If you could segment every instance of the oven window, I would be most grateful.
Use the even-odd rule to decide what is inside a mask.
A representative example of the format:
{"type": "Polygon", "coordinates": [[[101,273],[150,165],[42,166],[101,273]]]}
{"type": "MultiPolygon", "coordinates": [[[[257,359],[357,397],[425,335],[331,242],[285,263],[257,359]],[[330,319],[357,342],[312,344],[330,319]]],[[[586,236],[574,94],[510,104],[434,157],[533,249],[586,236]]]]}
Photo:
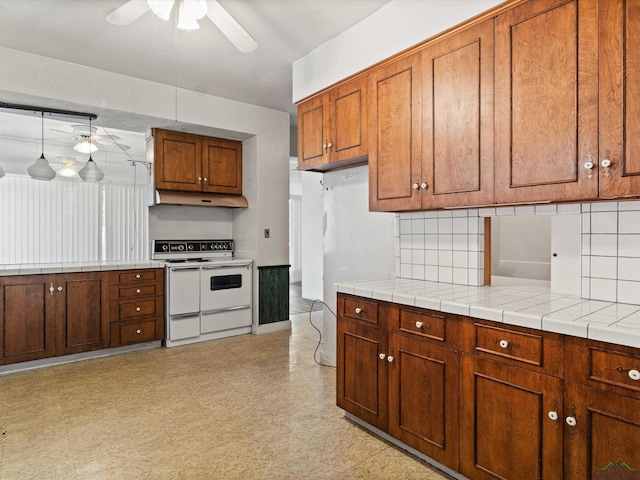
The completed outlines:
{"type": "Polygon", "coordinates": [[[242,287],[242,274],[234,274],[232,275],[226,275],[214,276],[210,277],[210,290],[212,291],[229,289],[240,288],[242,287]]]}

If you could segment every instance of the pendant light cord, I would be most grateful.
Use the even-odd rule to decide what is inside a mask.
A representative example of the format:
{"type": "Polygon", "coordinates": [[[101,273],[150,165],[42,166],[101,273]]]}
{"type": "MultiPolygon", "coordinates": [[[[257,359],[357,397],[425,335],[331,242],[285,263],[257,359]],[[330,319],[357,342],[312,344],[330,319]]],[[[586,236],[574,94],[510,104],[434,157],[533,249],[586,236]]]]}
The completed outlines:
{"type": "Polygon", "coordinates": [[[42,121],[41,122],[41,155],[44,156],[44,111],[42,111],[41,114],[42,121]]]}

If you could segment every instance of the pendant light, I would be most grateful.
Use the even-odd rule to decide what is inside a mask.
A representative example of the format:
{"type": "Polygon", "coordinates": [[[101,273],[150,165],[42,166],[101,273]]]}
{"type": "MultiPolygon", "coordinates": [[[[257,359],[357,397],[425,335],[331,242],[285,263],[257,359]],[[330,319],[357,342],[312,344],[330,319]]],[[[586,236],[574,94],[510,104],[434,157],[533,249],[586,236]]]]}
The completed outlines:
{"type": "Polygon", "coordinates": [[[27,172],[33,179],[47,181],[51,181],[56,175],[55,171],[49,164],[44,155],[44,111],[42,111],[42,152],[40,158],[38,158],[34,164],[27,168],[27,172]]]}
{"type": "MultiPolygon", "coordinates": [[[[99,168],[92,158],[91,153],[89,153],[89,158],[87,162],[83,168],[78,172],[79,177],[86,182],[98,182],[104,178],[104,174],[99,168]]],[[[91,134],[92,130],[91,125],[91,119],[90,117],[89,139],[89,143],[91,146],[91,134]]]]}

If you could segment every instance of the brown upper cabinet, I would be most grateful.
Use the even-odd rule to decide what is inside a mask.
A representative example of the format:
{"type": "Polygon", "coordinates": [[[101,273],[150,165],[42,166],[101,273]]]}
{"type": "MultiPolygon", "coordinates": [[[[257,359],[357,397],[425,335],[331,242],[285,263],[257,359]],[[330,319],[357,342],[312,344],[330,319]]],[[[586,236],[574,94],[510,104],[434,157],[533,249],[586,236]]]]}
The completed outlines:
{"type": "Polygon", "coordinates": [[[376,211],[414,210],[421,209],[421,198],[419,194],[421,174],[420,138],[421,106],[421,58],[418,53],[370,72],[369,80],[369,209],[376,211]]]}
{"type": "Polygon", "coordinates": [[[493,72],[494,66],[494,23],[492,19],[428,45],[422,52],[422,176],[419,182],[421,188],[413,191],[422,196],[421,209],[487,204],[493,202],[494,172],[493,72]]]}
{"type": "Polygon", "coordinates": [[[600,121],[599,156],[592,161],[599,172],[600,197],[613,197],[636,196],[640,193],[640,159],[636,153],[640,147],[640,60],[640,0],[608,0],[600,2],[599,20],[600,24],[599,38],[600,42],[599,72],[600,76],[599,109],[600,121]]]}
{"type": "Polygon", "coordinates": [[[365,162],[368,151],[367,128],[367,77],[360,77],[347,83],[337,86],[324,94],[301,103],[298,107],[298,160],[299,170],[326,170],[340,166],[365,162]]]}
{"type": "Polygon", "coordinates": [[[598,178],[596,170],[584,168],[587,162],[597,162],[598,142],[598,2],[586,0],[533,0],[505,12],[497,17],[495,30],[496,40],[495,101],[496,135],[495,166],[496,178],[495,199],[498,203],[580,200],[598,198],[598,178]]]}
{"type": "Polygon", "coordinates": [[[164,190],[234,194],[242,195],[242,146],[240,142],[218,139],[152,128],[156,189],[164,190]]]}

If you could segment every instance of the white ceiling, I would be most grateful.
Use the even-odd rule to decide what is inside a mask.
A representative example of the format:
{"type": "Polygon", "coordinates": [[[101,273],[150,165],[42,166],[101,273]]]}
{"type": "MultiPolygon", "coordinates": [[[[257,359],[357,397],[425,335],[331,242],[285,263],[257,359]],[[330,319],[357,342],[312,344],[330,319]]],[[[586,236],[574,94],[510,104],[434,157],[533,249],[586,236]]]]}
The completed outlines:
{"type": "Polygon", "coordinates": [[[253,36],[259,46],[254,52],[243,54],[236,49],[207,17],[200,21],[201,29],[193,31],[176,30],[173,18],[165,22],[149,11],[128,26],[114,26],[104,18],[127,0],[0,0],[0,45],[6,47],[41,55],[222,97],[289,112],[295,125],[296,109],[292,102],[292,63],[380,8],[391,0],[219,0],[220,4],[253,36]]]}

